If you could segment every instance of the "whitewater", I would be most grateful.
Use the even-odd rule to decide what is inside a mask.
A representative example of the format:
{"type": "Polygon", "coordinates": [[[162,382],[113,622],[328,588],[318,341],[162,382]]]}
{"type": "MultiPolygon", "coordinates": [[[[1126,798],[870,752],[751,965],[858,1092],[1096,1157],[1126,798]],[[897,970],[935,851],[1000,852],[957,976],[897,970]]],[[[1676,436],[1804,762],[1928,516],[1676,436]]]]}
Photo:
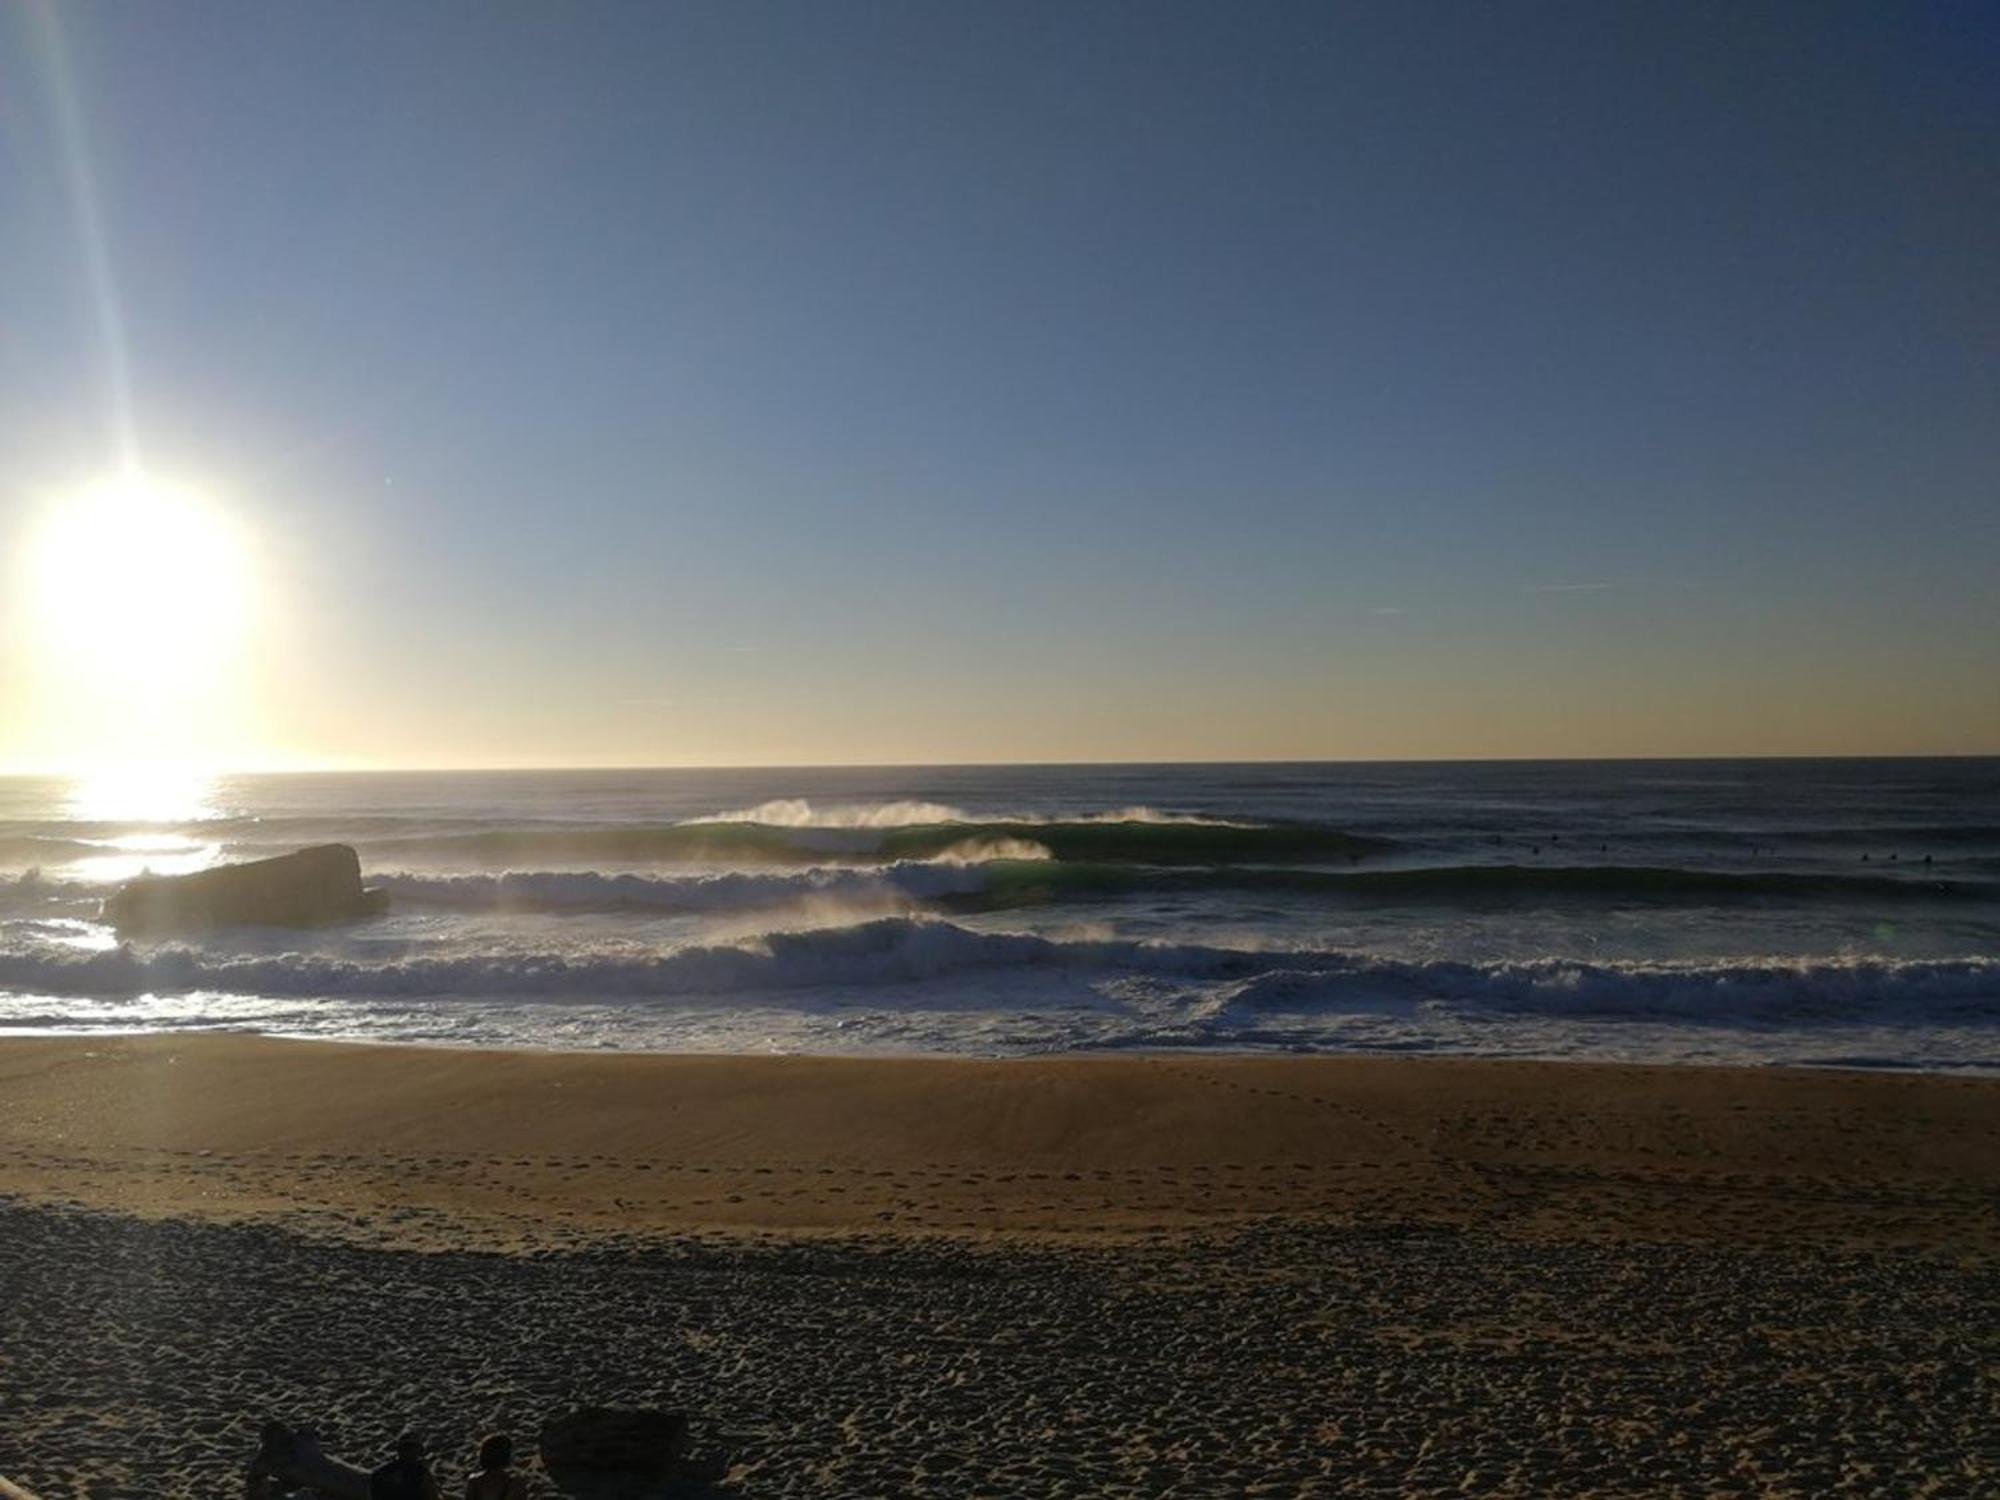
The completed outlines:
{"type": "Polygon", "coordinates": [[[1867,1066],[1976,1071],[2000,1067],[2000,760],[1957,759],[347,774],[232,777],[136,790],[53,779],[0,779],[0,1033],[246,1030],[285,1036],[514,1047],[996,1055],[1088,1049],[1225,1049],[1867,1066]],[[103,898],[142,870],[175,873],[332,840],[352,844],[389,903],[383,916],[324,930],[229,930],[126,944],[99,919],[103,898]]]}

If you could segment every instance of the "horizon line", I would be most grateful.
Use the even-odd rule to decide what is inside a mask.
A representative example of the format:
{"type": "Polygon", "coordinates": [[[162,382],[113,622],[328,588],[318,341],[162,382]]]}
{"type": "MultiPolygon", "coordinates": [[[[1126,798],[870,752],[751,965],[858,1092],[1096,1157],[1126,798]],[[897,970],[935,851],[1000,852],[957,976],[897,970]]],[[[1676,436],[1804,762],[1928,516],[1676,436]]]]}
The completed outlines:
{"type": "MultiPolygon", "coordinates": [[[[568,772],[632,773],[742,771],[846,771],[1113,768],[1175,768],[1218,767],[1549,764],[1554,765],[1744,762],[1923,761],[2000,759],[2000,749],[1979,751],[1670,753],[1663,754],[1350,757],[1252,757],[1213,759],[1116,759],[948,761],[751,761],[724,763],[514,763],[482,765],[335,765],[267,767],[172,768],[189,775],[210,777],[269,776],[533,774],[568,772]]],[[[28,779],[77,780],[107,771],[0,768],[0,780],[28,779]]]]}

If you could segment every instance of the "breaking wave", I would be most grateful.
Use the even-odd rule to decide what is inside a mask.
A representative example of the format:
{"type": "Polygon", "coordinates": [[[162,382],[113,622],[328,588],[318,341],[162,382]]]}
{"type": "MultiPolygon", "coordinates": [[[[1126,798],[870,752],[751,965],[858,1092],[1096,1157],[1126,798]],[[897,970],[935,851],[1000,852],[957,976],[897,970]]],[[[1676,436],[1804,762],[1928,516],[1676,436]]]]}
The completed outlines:
{"type": "Polygon", "coordinates": [[[788,828],[877,829],[972,821],[967,814],[949,805],[917,800],[901,800],[888,803],[860,804],[824,804],[816,808],[806,799],[773,799],[746,809],[716,813],[689,820],[693,825],[738,824],[788,828]]]}
{"type": "Polygon", "coordinates": [[[929,860],[676,876],[550,871],[439,875],[396,873],[373,878],[400,905],[460,910],[717,912],[775,907],[804,899],[835,898],[861,903],[889,899],[967,909],[1095,901],[1124,895],[1182,891],[1194,894],[1226,889],[1316,897],[1351,905],[1430,904],[1502,905],[1543,901],[1730,904],[1772,899],[1860,903],[1924,901],[2000,902],[2000,884],[1988,881],[1680,870],[1671,868],[1471,866],[1354,872],[1258,866],[1179,868],[1052,860],[1044,847],[1019,840],[966,841],[929,860]]]}
{"type": "MultiPolygon", "coordinates": [[[[466,873],[391,872],[370,875],[369,882],[389,893],[393,909],[480,912],[723,914],[830,900],[865,910],[977,911],[1088,903],[1129,896],[1180,894],[1195,897],[1227,890],[1328,902],[1341,907],[1405,906],[1483,908],[1560,903],[1695,904],[1716,908],[1775,901],[1861,906],[1897,903],[2000,903],[2000,881],[1609,866],[1466,866],[1354,871],[1248,865],[1187,867],[1054,860],[1045,846],[1020,839],[969,839],[921,859],[682,874],[549,870],[466,873]]],[[[100,901],[118,884],[52,878],[34,869],[0,881],[0,912],[100,901]]]]}
{"type": "Polygon", "coordinates": [[[1140,981],[1200,996],[1190,1020],[1219,1024],[1242,1014],[1336,1012],[1357,1006],[1451,1004],[1497,1013],[1742,1022],[1838,1018],[2000,1020],[2000,959],[1591,963],[1555,959],[1485,963],[1394,960],[1342,951],[1237,949],[1204,945],[1050,937],[974,931],[943,920],[888,917],[844,927],[772,932],[744,941],[638,954],[626,951],[399,957],[376,961],[321,954],[227,955],[180,946],[84,952],[48,950],[0,955],[0,991],[106,997],[201,993],[298,999],[379,996],[557,996],[595,999],[704,998],[936,982],[996,970],[1058,971],[1100,986],[1140,981]]]}
{"type": "Polygon", "coordinates": [[[1008,823],[1029,826],[1059,822],[1086,823],[1167,824],[1224,827],[1247,825],[1207,815],[1171,812],[1143,805],[1074,816],[1012,814],[1002,818],[976,816],[950,805],[918,800],[901,800],[885,803],[815,805],[805,799],[774,799],[751,808],[711,814],[690,821],[697,824],[730,823],[792,828],[903,828],[942,824],[1008,823]]]}
{"type": "Polygon", "coordinates": [[[954,860],[931,862],[903,862],[871,867],[836,866],[781,873],[735,872],[675,877],[593,872],[510,872],[498,875],[450,875],[390,874],[373,881],[397,904],[456,910],[725,912],[783,906],[805,900],[826,899],[859,904],[893,900],[908,903],[978,893],[987,887],[987,876],[975,862],[954,860]]]}
{"type": "Polygon", "coordinates": [[[961,850],[987,845],[1033,847],[1039,856],[1058,860],[1174,864],[1353,859],[1387,850],[1389,843],[1316,824],[1248,824],[1164,819],[1123,819],[1107,815],[1070,820],[1018,820],[853,824],[706,820],[673,824],[572,829],[524,828],[390,838],[363,842],[362,847],[375,861],[417,862],[437,858],[520,863],[553,862],[813,863],[834,855],[857,860],[924,860],[963,856],[961,850]]]}

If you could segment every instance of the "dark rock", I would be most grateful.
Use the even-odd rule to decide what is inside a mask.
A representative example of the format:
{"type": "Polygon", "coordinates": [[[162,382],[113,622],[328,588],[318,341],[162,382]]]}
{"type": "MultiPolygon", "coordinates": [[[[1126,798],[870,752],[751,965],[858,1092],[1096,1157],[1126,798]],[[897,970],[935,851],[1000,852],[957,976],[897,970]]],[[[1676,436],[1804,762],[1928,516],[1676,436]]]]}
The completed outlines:
{"type": "Polygon", "coordinates": [[[568,1469],[664,1476],[687,1454],[689,1421],[684,1413],[644,1409],[623,1409],[588,1406],[571,1409],[548,1420],[540,1431],[538,1446],[542,1462],[552,1473],[568,1469]]]}
{"type": "Polygon", "coordinates": [[[307,926],[355,919],[384,909],[383,892],[363,890],[357,853],[346,845],[325,845],[271,858],[175,876],[143,876],[127,883],[104,903],[104,917],[123,934],[178,933],[234,925],[307,926]]]}

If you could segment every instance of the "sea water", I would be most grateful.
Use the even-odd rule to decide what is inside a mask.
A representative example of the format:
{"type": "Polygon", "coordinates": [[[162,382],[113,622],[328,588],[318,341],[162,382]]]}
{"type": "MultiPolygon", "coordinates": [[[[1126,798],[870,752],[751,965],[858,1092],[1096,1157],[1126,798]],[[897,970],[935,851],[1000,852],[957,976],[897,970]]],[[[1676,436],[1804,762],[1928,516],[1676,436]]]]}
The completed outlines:
{"type": "Polygon", "coordinates": [[[1012,1054],[1087,1049],[1273,1050],[1990,1069],[2000,1064],[2000,759],[1939,759],[578,771],[245,776],[163,785],[0,780],[0,1030],[17,1033],[245,1030],[289,1036],[502,1046],[784,1052],[1012,1054]],[[140,871],[180,872],[326,842],[351,843],[389,902],[383,916],[319,930],[240,929],[126,944],[98,919],[102,898],[140,871]]]}

